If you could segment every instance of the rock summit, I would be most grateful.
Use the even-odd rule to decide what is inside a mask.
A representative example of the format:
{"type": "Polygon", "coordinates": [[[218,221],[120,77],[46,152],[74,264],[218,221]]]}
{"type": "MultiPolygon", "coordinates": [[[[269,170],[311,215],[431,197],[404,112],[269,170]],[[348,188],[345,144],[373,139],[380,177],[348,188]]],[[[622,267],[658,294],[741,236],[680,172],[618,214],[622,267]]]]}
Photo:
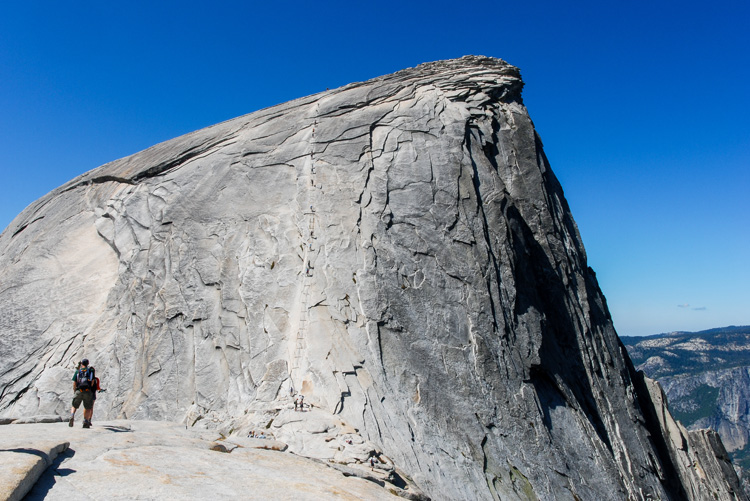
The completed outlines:
{"type": "Polygon", "coordinates": [[[436,499],[744,499],[720,441],[715,435],[689,432],[673,423],[660,389],[635,371],[617,336],[570,211],[521,98],[520,71],[499,59],[472,56],[427,64],[275,106],[179,137],[83,174],[28,206],[0,236],[0,418],[68,413],[72,370],[82,357],[90,359],[107,390],[97,401],[95,415],[107,419],[179,421],[237,437],[261,429],[299,455],[339,464],[363,464],[372,456],[393,468],[412,490],[436,499]],[[294,411],[292,397],[305,395],[305,412],[294,411]]]}

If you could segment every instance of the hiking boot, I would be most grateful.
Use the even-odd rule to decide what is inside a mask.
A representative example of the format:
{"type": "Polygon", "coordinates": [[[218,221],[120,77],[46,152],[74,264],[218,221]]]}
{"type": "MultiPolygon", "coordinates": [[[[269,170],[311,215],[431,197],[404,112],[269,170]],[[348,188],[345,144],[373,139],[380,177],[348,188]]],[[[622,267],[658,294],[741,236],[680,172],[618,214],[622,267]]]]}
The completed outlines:
{"type": "Polygon", "coordinates": [[[74,415],[71,415],[70,419],[69,420],[69,427],[73,427],[74,425],[74,415]]]}
{"type": "Polygon", "coordinates": [[[84,420],[82,428],[90,428],[91,426],[91,422],[87,420],[84,420]]]}

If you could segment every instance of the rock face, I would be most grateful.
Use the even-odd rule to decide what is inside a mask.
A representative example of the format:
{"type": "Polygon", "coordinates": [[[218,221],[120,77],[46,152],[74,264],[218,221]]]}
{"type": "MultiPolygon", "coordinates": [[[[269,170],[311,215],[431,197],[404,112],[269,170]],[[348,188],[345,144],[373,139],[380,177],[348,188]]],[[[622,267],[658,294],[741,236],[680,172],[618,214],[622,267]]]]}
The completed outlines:
{"type": "Polygon", "coordinates": [[[644,376],[643,372],[639,373],[641,380],[636,383],[650,395],[650,403],[644,401],[644,409],[657,417],[666,447],[677,465],[676,472],[687,499],[721,499],[726,496],[727,484],[726,479],[731,479],[731,492],[740,492],[740,484],[729,457],[719,436],[715,431],[706,429],[689,431],[672,417],[668,410],[667,399],[659,383],[644,376]]]}
{"type": "MultiPolygon", "coordinates": [[[[674,455],[653,411],[653,400],[624,354],[561,189],[548,164],[521,98],[522,83],[517,69],[498,59],[470,57],[433,63],[276,106],[180,137],[83,174],[29,206],[0,237],[0,417],[67,412],[73,363],[86,355],[108,389],[97,401],[96,415],[130,419],[176,419],[234,434],[260,428],[289,444],[292,452],[344,463],[362,461],[374,452],[435,499],[702,499],[682,479],[697,473],[674,455]],[[316,413],[294,413],[288,396],[300,391],[316,413]]],[[[742,498],[730,477],[717,479],[722,499],[742,498]]]]}
{"type": "Polygon", "coordinates": [[[623,341],[635,366],[659,381],[668,399],[671,412],[689,430],[708,428],[718,432],[736,467],[742,469],[741,478],[746,493],[750,492],[750,448],[746,446],[750,440],[750,326],[733,326],[693,333],[679,332],[647,337],[622,337],[623,341]]]}

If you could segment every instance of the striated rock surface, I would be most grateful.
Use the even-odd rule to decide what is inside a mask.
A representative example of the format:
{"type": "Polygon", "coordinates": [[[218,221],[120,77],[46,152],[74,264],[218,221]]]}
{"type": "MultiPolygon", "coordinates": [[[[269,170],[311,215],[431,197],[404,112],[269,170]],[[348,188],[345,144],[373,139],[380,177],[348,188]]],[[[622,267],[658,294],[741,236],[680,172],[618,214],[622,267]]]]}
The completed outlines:
{"type": "Polygon", "coordinates": [[[646,390],[654,407],[645,403],[644,408],[656,415],[667,447],[677,466],[676,471],[688,499],[723,499],[727,492],[734,493],[741,497],[742,489],[728,454],[718,434],[714,430],[704,429],[689,431],[669,413],[666,396],[659,383],[644,376],[641,372],[641,380],[637,383],[646,390]]]}
{"type": "MultiPolygon", "coordinates": [[[[684,479],[694,474],[668,446],[651,397],[624,354],[566,202],[521,99],[522,82],[517,69],[498,59],[470,57],[428,64],[276,106],[180,137],[88,172],[36,201],[12,222],[0,240],[0,417],[67,412],[72,367],[84,355],[92,361],[108,390],[97,402],[96,415],[110,418],[183,420],[187,425],[217,429],[231,436],[258,429],[288,444],[290,452],[353,466],[373,457],[402,480],[407,490],[440,499],[704,499],[709,493],[684,479]],[[305,394],[309,412],[294,412],[290,394],[305,394]]],[[[745,498],[731,487],[715,491],[721,499],[745,498]]]]}

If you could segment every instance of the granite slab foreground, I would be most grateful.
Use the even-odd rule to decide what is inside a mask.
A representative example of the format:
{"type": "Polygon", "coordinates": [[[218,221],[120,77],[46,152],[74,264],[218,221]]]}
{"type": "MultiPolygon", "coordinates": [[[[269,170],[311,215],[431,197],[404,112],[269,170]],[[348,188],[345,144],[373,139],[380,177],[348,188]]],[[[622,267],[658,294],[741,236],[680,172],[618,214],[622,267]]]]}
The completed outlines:
{"type": "Polygon", "coordinates": [[[253,448],[253,443],[262,448],[262,440],[241,442],[245,447],[232,444],[228,453],[215,446],[224,442],[220,434],[190,429],[174,423],[138,421],[96,422],[91,429],[82,429],[79,424],[72,428],[65,423],[13,424],[0,427],[0,461],[4,466],[0,470],[0,500],[28,499],[67,500],[73,499],[142,500],[199,499],[282,499],[292,496],[296,499],[399,499],[376,483],[353,476],[346,476],[324,464],[288,453],[253,448]]]}
{"type": "Polygon", "coordinates": [[[68,449],[69,442],[58,440],[41,440],[35,439],[29,446],[6,447],[4,443],[0,451],[0,494],[0,498],[4,501],[14,501],[21,500],[33,487],[37,481],[58,456],[58,454],[68,449]]]}

